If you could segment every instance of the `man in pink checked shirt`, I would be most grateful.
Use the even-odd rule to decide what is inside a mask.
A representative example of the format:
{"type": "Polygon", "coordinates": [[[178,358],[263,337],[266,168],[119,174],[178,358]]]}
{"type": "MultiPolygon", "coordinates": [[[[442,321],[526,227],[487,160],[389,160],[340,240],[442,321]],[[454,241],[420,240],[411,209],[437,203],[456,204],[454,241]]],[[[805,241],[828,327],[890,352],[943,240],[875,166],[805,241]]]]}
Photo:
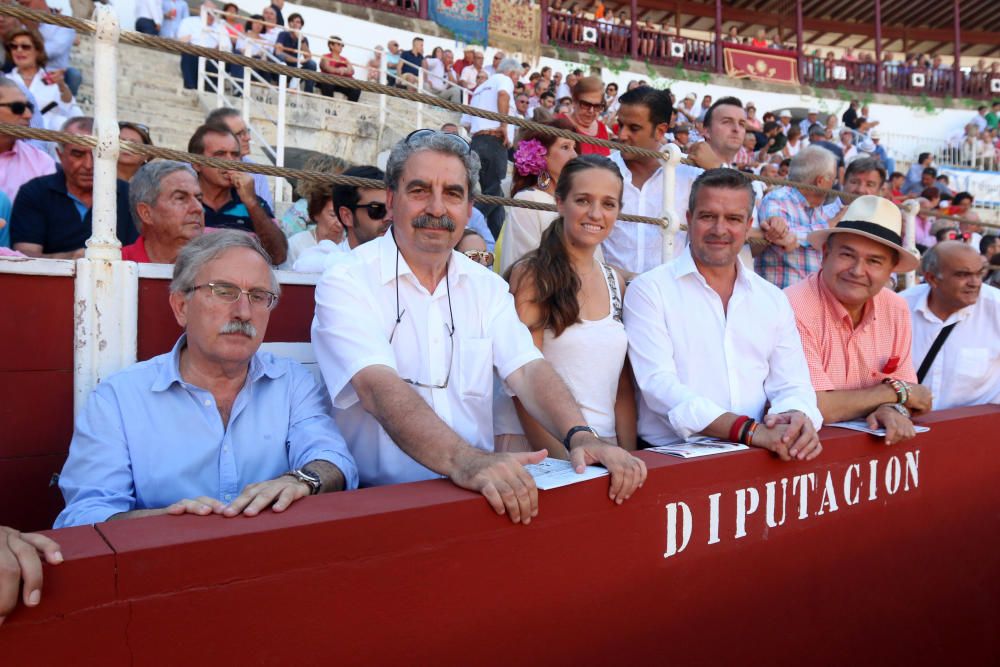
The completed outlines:
{"type": "MultiPolygon", "coordinates": [[[[13,202],[21,185],[35,177],[52,174],[56,171],[55,162],[46,152],[30,144],[25,140],[19,140],[10,135],[0,134],[0,190],[13,202]]],[[[0,77],[0,122],[28,127],[34,112],[25,94],[14,81],[0,77]]]]}

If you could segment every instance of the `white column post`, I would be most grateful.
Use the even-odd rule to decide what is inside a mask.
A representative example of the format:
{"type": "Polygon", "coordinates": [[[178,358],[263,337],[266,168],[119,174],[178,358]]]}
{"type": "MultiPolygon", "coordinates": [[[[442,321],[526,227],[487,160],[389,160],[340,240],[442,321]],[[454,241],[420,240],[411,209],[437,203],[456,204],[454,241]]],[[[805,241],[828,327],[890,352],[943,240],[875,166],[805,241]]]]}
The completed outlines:
{"type": "MultiPolygon", "coordinates": [[[[424,127],[423,120],[423,103],[417,103],[417,120],[416,127],[419,129],[424,127]]],[[[417,92],[423,92],[424,88],[424,70],[419,67],[417,75],[417,92]]]]}
{"type": "Polygon", "coordinates": [[[197,91],[199,94],[205,92],[206,61],[204,57],[198,56],[198,63],[197,86],[197,91]]]}
{"type": "Polygon", "coordinates": [[[225,87],[225,79],[227,75],[225,68],[226,63],[222,61],[217,61],[216,64],[217,69],[216,92],[216,108],[221,108],[226,106],[226,103],[224,95],[225,87]]]}
{"type": "Polygon", "coordinates": [[[119,152],[119,131],[116,113],[119,27],[115,11],[100,4],[95,13],[96,22],[94,71],[110,74],[95,79],[94,100],[95,129],[98,142],[95,152],[92,221],[92,237],[88,239],[84,258],[77,260],[74,302],[74,407],[75,415],[83,407],[91,391],[105,377],[136,361],[138,278],[136,263],[121,261],[121,245],[116,236],[117,220],[117,163],[119,152]]]}
{"type": "MultiPolygon", "coordinates": [[[[377,146],[381,149],[381,141],[384,134],[387,110],[387,97],[384,93],[379,95],[379,125],[378,142],[377,146]]],[[[383,86],[388,86],[387,61],[386,55],[384,52],[380,58],[379,71],[379,81],[383,86]]]]}
{"type": "Polygon", "coordinates": [[[251,97],[252,69],[249,67],[244,67],[243,83],[242,110],[242,118],[245,124],[249,127],[251,116],[251,97]]]}
{"type": "MultiPolygon", "coordinates": [[[[286,75],[280,74],[278,82],[278,101],[275,149],[275,164],[279,167],[284,167],[284,159],[286,135],[286,109],[288,80],[286,75]]],[[[274,199],[275,203],[284,201],[284,180],[280,177],[275,177],[274,192],[274,199]]]]}
{"type": "MultiPolygon", "coordinates": [[[[903,220],[903,230],[904,246],[907,251],[917,255],[915,235],[915,218],[919,211],[919,205],[916,199],[905,200],[900,206],[903,220]]],[[[903,281],[905,289],[916,285],[916,272],[912,271],[903,275],[903,281]]]]}
{"type": "Polygon", "coordinates": [[[665,149],[669,157],[662,161],[663,173],[662,217],[667,220],[667,226],[663,231],[663,238],[662,261],[667,262],[674,258],[675,249],[675,237],[681,225],[674,206],[676,183],[676,168],[680,161],[682,154],[679,148],[674,144],[668,144],[665,149]]]}

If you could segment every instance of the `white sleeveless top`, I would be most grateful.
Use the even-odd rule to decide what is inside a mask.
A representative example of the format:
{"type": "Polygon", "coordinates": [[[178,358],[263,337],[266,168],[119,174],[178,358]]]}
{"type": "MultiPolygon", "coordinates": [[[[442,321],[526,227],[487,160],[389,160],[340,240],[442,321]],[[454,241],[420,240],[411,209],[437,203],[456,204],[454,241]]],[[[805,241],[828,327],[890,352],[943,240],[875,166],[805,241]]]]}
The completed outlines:
{"type": "MultiPolygon", "coordinates": [[[[609,295],[610,311],[605,318],[598,320],[583,320],[566,328],[558,338],[547,328],[543,333],[542,354],[566,383],[580,407],[587,424],[596,430],[601,437],[614,437],[616,433],[615,414],[614,410],[620,376],[624,365],[627,349],[627,337],[622,321],[622,305],[616,275],[609,265],[602,264],[609,295]]],[[[495,434],[523,434],[523,430],[509,397],[502,391],[495,391],[495,434]]]]}

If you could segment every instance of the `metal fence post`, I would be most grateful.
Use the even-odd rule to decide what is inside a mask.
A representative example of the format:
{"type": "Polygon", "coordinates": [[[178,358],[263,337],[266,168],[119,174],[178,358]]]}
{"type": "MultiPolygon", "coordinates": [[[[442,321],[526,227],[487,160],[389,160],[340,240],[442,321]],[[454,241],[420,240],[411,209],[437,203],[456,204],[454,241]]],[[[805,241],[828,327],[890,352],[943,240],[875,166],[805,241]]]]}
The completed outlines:
{"type": "Polygon", "coordinates": [[[680,162],[682,154],[678,146],[674,144],[667,144],[666,151],[669,155],[662,163],[663,171],[662,218],[667,219],[667,226],[663,231],[663,240],[662,261],[666,262],[673,259],[675,251],[675,237],[681,225],[674,206],[676,183],[676,167],[680,162]]]}
{"type": "MultiPolygon", "coordinates": [[[[288,80],[286,75],[280,74],[278,82],[278,103],[276,129],[275,156],[275,163],[279,168],[284,166],[287,123],[287,94],[288,80]]],[[[284,201],[284,179],[276,176],[274,187],[274,200],[276,204],[284,201]]]]}
{"type": "Polygon", "coordinates": [[[87,242],[84,258],[77,260],[74,288],[74,413],[78,415],[91,392],[101,380],[136,360],[138,281],[137,264],[121,261],[121,246],[117,236],[117,162],[120,148],[117,115],[117,87],[119,26],[116,13],[108,6],[98,5],[95,12],[96,30],[94,48],[94,71],[106,73],[95,81],[94,92],[95,129],[98,141],[95,151],[92,220],[92,235],[87,242]]]}

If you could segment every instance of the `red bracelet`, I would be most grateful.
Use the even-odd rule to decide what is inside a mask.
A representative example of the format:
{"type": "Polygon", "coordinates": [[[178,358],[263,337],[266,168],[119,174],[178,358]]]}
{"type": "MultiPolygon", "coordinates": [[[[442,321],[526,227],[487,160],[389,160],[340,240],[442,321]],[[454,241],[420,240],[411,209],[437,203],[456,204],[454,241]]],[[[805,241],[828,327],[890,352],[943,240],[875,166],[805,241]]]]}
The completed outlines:
{"type": "Polygon", "coordinates": [[[733,423],[730,429],[728,441],[730,442],[739,443],[739,436],[741,428],[750,418],[744,415],[745,416],[739,416],[733,423]]]}

